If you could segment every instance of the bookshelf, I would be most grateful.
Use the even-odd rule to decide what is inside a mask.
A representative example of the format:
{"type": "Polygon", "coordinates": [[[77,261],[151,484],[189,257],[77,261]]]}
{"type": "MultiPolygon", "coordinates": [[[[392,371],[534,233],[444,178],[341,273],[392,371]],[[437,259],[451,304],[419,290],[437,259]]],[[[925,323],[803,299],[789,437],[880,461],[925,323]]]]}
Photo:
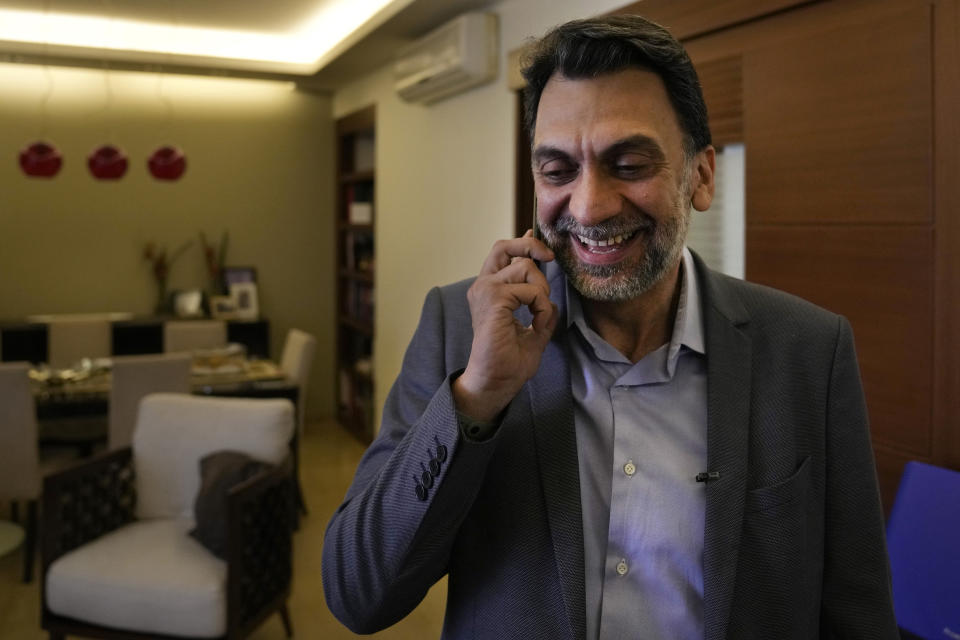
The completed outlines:
{"type": "Polygon", "coordinates": [[[374,423],[372,354],[374,335],[375,263],[375,175],[374,156],[375,134],[375,107],[371,106],[338,119],[336,123],[337,160],[336,165],[337,307],[337,416],[340,423],[363,442],[372,441],[374,423]]]}

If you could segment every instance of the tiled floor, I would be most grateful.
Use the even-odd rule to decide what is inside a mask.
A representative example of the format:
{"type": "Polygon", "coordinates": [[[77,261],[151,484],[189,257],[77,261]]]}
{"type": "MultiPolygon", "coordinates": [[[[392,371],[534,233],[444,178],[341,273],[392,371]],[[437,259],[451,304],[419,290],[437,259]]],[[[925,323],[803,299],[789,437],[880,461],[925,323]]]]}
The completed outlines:
{"type": "MultiPolygon", "coordinates": [[[[310,514],[303,520],[294,540],[295,572],[293,591],[289,604],[296,638],[303,640],[335,640],[357,637],[339,624],[326,607],[321,584],[321,554],[323,534],[329,517],[339,504],[351,479],[355,467],[363,451],[363,447],[335,423],[316,423],[309,426],[302,444],[302,480],[310,514]]],[[[47,636],[39,628],[39,582],[35,579],[29,586],[20,583],[21,550],[0,559],[0,640],[38,640],[47,636]]],[[[389,629],[369,637],[396,640],[421,640],[439,637],[446,595],[446,582],[441,580],[429,593],[421,605],[404,620],[389,629]]],[[[251,640],[280,640],[285,637],[279,616],[272,616],[251,636],[251,640]]],[[[0,517],[9,517],[5,505],[0,511],[0,517]]]]}

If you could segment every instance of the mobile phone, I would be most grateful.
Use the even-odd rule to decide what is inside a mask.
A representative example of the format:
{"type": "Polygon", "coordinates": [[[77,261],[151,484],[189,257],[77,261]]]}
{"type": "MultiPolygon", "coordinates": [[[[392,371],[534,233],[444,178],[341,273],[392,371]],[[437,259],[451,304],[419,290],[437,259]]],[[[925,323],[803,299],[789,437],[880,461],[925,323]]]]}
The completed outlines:
{"type": "MultiPolygon", "coordinates": [[[[538,224],[538,203],[536,195],[534,193],[533,201],[532,228],[534,238],[543,242],[543,237],[538,224]]],[[[538,260],[534,260],[534,262],[540,270],[543,270],[542,263],[538,260]]]]}
{"type": "Polygon", "coordinates": [[[538,221],[538,204],[537,199],[534,193],[532,212],[533,210],[532,219],[532,229],[534,238],[542,241],[543,239],[539,226],[538,221]]]}

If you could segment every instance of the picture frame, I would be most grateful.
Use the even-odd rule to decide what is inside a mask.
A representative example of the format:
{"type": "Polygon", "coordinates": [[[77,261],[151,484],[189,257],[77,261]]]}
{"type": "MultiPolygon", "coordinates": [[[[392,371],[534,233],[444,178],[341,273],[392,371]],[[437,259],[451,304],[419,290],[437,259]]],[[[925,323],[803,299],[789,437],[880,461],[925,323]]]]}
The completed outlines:
{"type": "Polygon", "coordinates": [[[236,307],[233,296],[227,295],[219,295],[217,296],[211,296],[209,301],[210,307],[210,313],[213,318],[227,320],[236,318],[236,307]]]}
{"type": "Polygon", "coordinates": [[[224,266],[221,274],[223,291],[228,292],[233,284],[246,283],[257,283],[257,271],[255,267],[249,266],[224,266]]]}
{"type": "Polygon", "coordinates": [[[230,285],[229,291],[234,307],[234,319],[255,320],[259,318],[258,290],[255,282],[238,282],[230,285]]]}

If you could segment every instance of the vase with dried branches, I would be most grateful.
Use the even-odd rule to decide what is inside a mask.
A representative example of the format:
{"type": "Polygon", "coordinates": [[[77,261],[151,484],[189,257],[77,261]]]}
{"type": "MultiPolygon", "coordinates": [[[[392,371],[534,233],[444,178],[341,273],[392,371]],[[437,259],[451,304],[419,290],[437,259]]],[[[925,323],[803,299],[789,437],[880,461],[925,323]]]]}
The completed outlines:
{"type": "Polygon", "coordinates": [[[199,234],[205,264],[209,279],[209,295],[222,295],[228,293],[222,280],[229,238],[227,230],[222,233],[218,246],[214,246],[207,238],[205,234],[201,231],[199,234]]]}
{"type": "Polygon", "coordinates": [[[178,247],[168,255],[167,249],[152,242],[146,244],[143,254],[144,259],[151,263],[152,272],[157,286],[157,300],[155,310],[156,315],[162,315],[170,312],[167,285],[170,266],[192,245],[192,241],[187,241],[178,247]]]}

